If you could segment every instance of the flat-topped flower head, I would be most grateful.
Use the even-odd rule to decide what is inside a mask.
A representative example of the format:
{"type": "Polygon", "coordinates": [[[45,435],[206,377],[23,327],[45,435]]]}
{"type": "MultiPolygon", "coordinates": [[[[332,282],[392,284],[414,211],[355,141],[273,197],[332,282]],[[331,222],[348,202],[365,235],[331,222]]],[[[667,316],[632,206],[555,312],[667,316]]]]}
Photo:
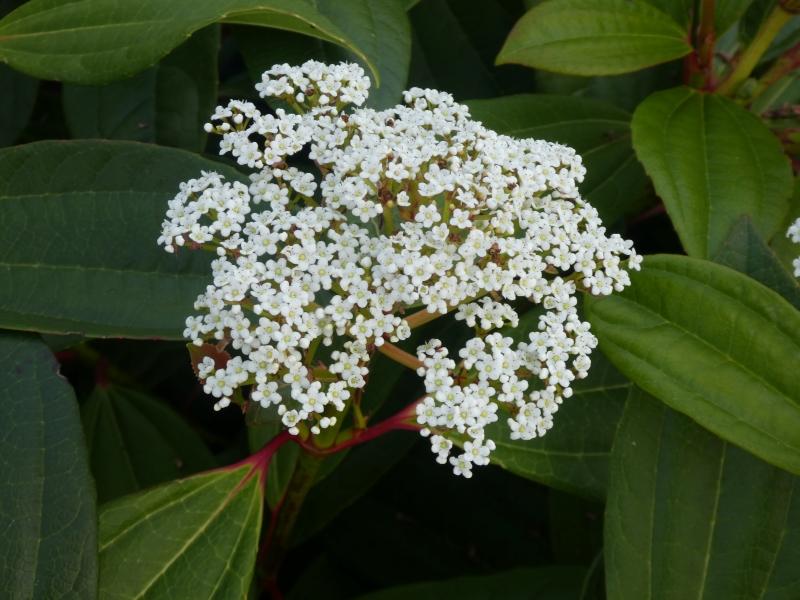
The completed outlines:
{"type": "Polygon", "coordinates": [[[497,420],[505,424],[511,439],[529,440],[546,434],[574,381],[587,376],[596,340],[576,309],[579,287],[593,294],[609,294],[631,284],[627,269],[638,269],[641,260],[628,240],[607,232],[594,208],[578,194],[585,172],[580,157],[567,146],[539,140],[519,140],[493,132],[470,118],[468,109],[443,92],[413,88],[404,93],[403,104],[381,111],[360,107],[368,96],[369,80],[357,64],[330,65],[309,61],[301,66],[275,65],[256,87],[262,97],[292,107],[264,113],[251,103],[234,101],[216,111],[206,129],[221,136],[220,151],[252,171],[248,181],[228,181],[212,172],[183,184],[168,209],[159,241],[169,252],[182,245],[215,249],[209,284],[186,323],[185,336],[196,344],[225,343],[234,357],[221,367],[204,363],[199,373],[219,409],[235,401],[274,405],[290,433],[316,433],[341,422],[342,414],[367,383],[371,358],[382,344],[406,341],[412,331],[406,317],[418,309],[441,315],[451,311],[475,334],[455,355],[435,338],[416,349],[427,395],[416,405],[417,422],[440,463],[450,463],[455,473],[470,477],[473,466],[486,464],[495,445],[485,429],[497,420]],[[537,327],[519,340],[508,335],[520,322],[511,303],[525,299],[542,307],[537,327]],[[317,353],[321,345],[330,347],[322,361],[317,353]],[[463,449],[452,456],[454,440],[463,449]]]}

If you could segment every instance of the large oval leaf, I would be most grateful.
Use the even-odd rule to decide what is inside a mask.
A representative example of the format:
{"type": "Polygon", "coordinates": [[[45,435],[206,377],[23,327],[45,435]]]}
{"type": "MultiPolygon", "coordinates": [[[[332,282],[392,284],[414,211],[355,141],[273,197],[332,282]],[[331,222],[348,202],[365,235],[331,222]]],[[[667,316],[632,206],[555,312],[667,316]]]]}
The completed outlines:
{"type": "Polygon", "coordinates": [[[676,88],[654,94],[637,108],[632,123],[634,147],[665,206],[687,253],[700,258],[709,258],[716,253],[733,225],[743,215],[749,215],[759,233],[767,240],[778,231],[788,210],[792,186],[791,169],[777,139],[757,117],[719,95],[705,94],[686,88],[676,88]]]}
{"type": "Polygon", "coordinates": [[[179,181],[199,176],[201,170],[214,170],[230,177],[239,177],[235,170],[180,150],[129,142],[77,141],[73,142],[42,142],[0,150],[0,251],[0,327],[58,333],[78,332],[88,336],[157,337],[180,339],[184,318],[190,313],[196,295],[206,286],[209,253],[187,251],[168,256],[156,243],[168,199],[176,193],[179,181]]]}
{"type": "Polygon", "coordinates": [[[639,600],[645,598],[664,598],[710,600],[740,598],[761,598],[773,600],[793,600],[800,595],[800,480],[715,437],[685,417],[637,391],[627,405],[614,446],[605,521],[605,556],[607,588],[609,600],[639,600]]]}
{"type": "Polygon", "coordinates": [[[247,465],[203,474],[120,499],[101,508],[99,520],[100,593],[105,598],[122,599],[145,598],[221,598],[240,599],[246,596],[252,578],[262,520],[263,490],[259,472],[247,465]]]}
{"type": "Polygon", "coordinates": [[[72,138],[125,139],[177,147],[202,153],[206,142],[206,134],[203,128],[217,102],[218,79],[219,27],[215,25],[197,32],[156,65],[132,78],[102,86],[88,86],[66,83],[62,89],[64,113],[72,138]]]}
{"type": "Polygon", "coordinates": [[[71,597],[92,599],[96,597],[97,583],[95,498],[81,429],[77,403],[72,388],[57,372],[57,366],[49,349],[37,337],[2,332],[0,339],[0,482],[0,585],[4,597],[15,599],[43,599],[71,597]]]}
{"type": "Polygon", "coordinates": [[[578,75],[609,75],[633,71],[679,58],[691,51],[685,30],[668,16],[641,0],[547,0],[526,13],[511,32],[497,59],[498,64],[515,63],[555,72],[578,75]]]}
{"type": "Polygon", "coordinates": [[[489,437],[494,440],[497,447],[490,457],[492,462],[520,476],[535,480],[550,486],[584,496],[601,500],[605,498],[608,472],[608,461],[615,433],[631,384],[598,352],[592,356],[592,367],[587,378],[575,383],[573,396],[565,400],[554,419],[554,427],[543,437],[529,441],[513,441],[508,438],[507,424],[498,422],[491,427],[489,437]]]}
{"type": "Polygon", "coordinates": [[[101,503],[144,488],[213,467],[214,463],[212,455],[195,431],[178,415],[163,403],[142,393],[115,386],[96,388],[81,408],[82,419],[89,449],[92,470],[97,485],[98,499],[101,503]]]}
{"type": "Polygon", "coordinates": [[[746,276],[715,263],[679,256],[647,256],[642,271],[632,275],[632,285],[622,293],[600,298],[587,297],[585,303],[588,316],[603,351],[619,369],[635,383],[673,408],[687,414],[703,426],[771,463],[800,474],[800,382],[795,367],[800,356],[800,313],[779,295],[746,276]]]}
{"type": "Polygon", "coordinates": [[[329,19],[320,13],[309,0],[144,0],[129,2],[122,0],[32,0],[11,13],[0,22],[0,59],[16,69],[39,77],[88,84],[100,84],[130,76],[153,64],[182,42],[193,32],[216,21],[252,24],[297,32],[344,46],[372,65],[371,60],[329,19]]]}
{"type": "Polygon", "coordinates": [[[596,100],[572,96],[533,94],[525,94],[485,100],[475,100],[467,102],[473,117],[495,131],[515,137],[525,138],[532,137],[565,144],[574,148],[582,157],[587,168],[587,175],[580,187],[582,193],[598,210],[605,221],[611,223],[636,207],[647,182],[647,178],[632,149],[630,134],[630,113],[596,100]]]}

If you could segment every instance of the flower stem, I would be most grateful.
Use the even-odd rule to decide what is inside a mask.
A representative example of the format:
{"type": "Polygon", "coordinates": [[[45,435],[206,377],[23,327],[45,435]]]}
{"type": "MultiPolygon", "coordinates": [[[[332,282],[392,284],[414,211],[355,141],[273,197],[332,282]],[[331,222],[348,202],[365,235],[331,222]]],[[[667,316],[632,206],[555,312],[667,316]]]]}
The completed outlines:
{"type": "Polygon", "coordinates": [[[771,12],[758,30],[754,38],[742,54],[733,70],[727,78],[718,88],[716,92],[726,95],[733,94],[738,88],[750,75],[767,49],[771,44],[779,32],[794,15],[778,4],[771,12]]]}
{"type": "Polygon", "coordinates": [[[407,352],[390,343],[386,342],[378,347],[378,351],[398,363],[411,369],[415,370],[424,366],[422,362],[414,356],[407,352]]]}
{"type": "Polygon", "coordinates": [[[324,456],[301,452],[298,459],[291,479],[284,495],[272,513],[269,527],[259,550],[259,558],[261,563],[262,581],[265,589],[272,592],[274,597],[277,588],[277,580],[279,569],[288,550],[291,539],[291,534],[305,499],[313,484],[324,456]]]}
{"type": "Polygon", "coordinates": [[[430,312],[424,308],[405,318],[405,319],[411,329],[416,328],[436,319],[441,316],[441,313],[435,312],[430,312]]]}

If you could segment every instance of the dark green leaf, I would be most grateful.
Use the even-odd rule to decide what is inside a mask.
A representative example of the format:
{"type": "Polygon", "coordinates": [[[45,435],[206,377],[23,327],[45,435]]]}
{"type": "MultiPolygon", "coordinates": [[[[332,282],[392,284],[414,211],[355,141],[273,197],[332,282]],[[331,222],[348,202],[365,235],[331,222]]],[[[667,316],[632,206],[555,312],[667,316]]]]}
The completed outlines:
{"type": "Polygon", "coordinates": [[[100,84],[128,77],[152,65],[181,43],[193,32],[216,21],[256,25],[297,32],[338,44],[354,52],[371,66],[373,57],[369,57],[333,23],[319,12],[309,0],[169,0],[141,0],[137,2],[122,0],[31,0],[0,21],[0,60],[19,70],[44,79],[54,79],[86,84],[100,84]]]}
{"type": "MultiPolygon", "coordinates": [[[[377,108],[385,108],[401,102],[401,92],[406,89],[411,51],[411,35],[409,21],[402,0],[355,0],[344,3],[336,0],[313,0],[317,10],[333,22],[370,56],[374,57],[375,65],[381,76],[381,85],[370,90],[368,105],[377,108]]],[[[305,36],[289,32],[271,32],[267,35],[260,29],[249,27],[237,29],[236,37],[251,77],[255,81],[260,81],[262,72],[279,63],[299,64],[311,59],[329,63],[358,60],[356,56],[346,49],[320,40],[310,40],[305,36]]]]}
{"type": "Polygon", "coordinates": [[[715,5],[714,18],[714,22],[715,32],[718,38],[723,34],[741,19],[754,0],[717,0],[715,5]]]}
{"type": "Polygon", "coordinates": [[[220,598],[241,599],[247,592],[253,572],[262,520],[263,493],[258,470],[245,465],[199,475],[118,500],[101,508],[99,519],[100,592],[104,598],[220,598]]]}
{"type": "Polygon", "coordinates": [[[678,88],[654,94],[638,107],[632,121],[633,145],[664,203],[686,251],[691,257],[708,258],[716,253],[733,225],[743,215],[749,215],[759,233],[767,240],[777,232],[785,217],[792,188],[791,170],[777,138],[753,115],[726,98],[711,94],[703,94],[688,88],[678,88]]]}
{"type": "Polygon", "coordinates": [[[71,386],[58,374],[57,365],[46,345],[36,337],[2,332],[0,339],[0,473],[0,585],[3,597],[15,600],[42,599],[69,597],[92,599],[96,597],[97,584],[95,498],[81,429],[77,403],[71,386]]]}
{"type": "MultiPolygon", "coordinates": [[[[299,453],[299,447],[295,444],[286,444],[280,448],[272,458],[267,472],[266,489],[266,498],[270,507],[274,508],[280,501],[284,494],[291,479],[299,453]]],[[[269,409],[259,407],[254,409],[260,413],[275,413],[248,422],[247,430],[250,452],[253,453],[257,451],[284,429],[282,424],[273,407],[269,409]]],[[[249,419],[253,408],[247,411],[249,419]]]]}
{"type": "Polygon", "coordinates": [[[446,90],[459,100],[470,98],[487,98],[531,90],[536,83],[535,75],[531,70],[517,66],[495,67],[494,60],[511,28],[522,13],[522,8],[507,3],[478,0],[424,0],[411,13],[414,42],[412,49],[410,85],[446,90]]]}
{"type": "Polygon", "coordinates": [[[657,8],[671,17],[687,31],[692,21],[694,15],[696,4],[696,0],[646,0],[647,3],[657,8]]]}
{"type": "Polygon", "coordinates": [[[195,33],[189,40],[177,48],[155,66],[129,79],[104,86],[84,86],[66,83],[63,87],[64,113],[73,138],[88,138],[123,139],[155,143],[201,152],[205,146],[206,134],[202,128],[216,105],[217,89],[217,57],[219,46],[219,26],[212,26],[195,33]]]}
{"type": "Polygon", "coordinates": [[[800,179],[796,178],[794,184],[794,191],[790,203],[789,213],[776,234],[770,241],[770,246],[786,269],[793,273],[793,263],[794,259],[800,256],[800,244],[796,244],[786,235],[790,225],[800,218],[800,179]]]}
{"type": "Polygon", "coordinates": [[[743,274],[711,262],[680,256],[647,256],[642,272],[632,274],[632,285],[622,293],[598,298],[589,296],[585,298],[586,311],[602,350],[617,367],[635,383],[673,408],[685,413],[717,435],[746,449],[768,462],[800,474],[800,379],[790,366],[800,355],[800,313],[776,293],[743,274]]]}
{"type": "Polygon", "coordinates": [[[405,456],[420,436],[410,432],[399,432],[372,441],[365,445],[350,451],[340,465],[312,489],[303,506],[300,517],[293,535],[295,544],[307,539],[324,528],[328,523],[365,493],[405,456]]]}
{"type": "Polygon", "coordinates": [[[659,65],[635,72],[612,76],[592,77],[573,76],[540,71],[536,72],[536,90],[542,93],[579,95],[583,97],[596,99],[631,112],[647,97],[653,92],[673,87],[681,83],[682,68],[678,61],[659,65]]]}
{"type": "Polygon", "coordinates": [[[714,259],[715,261],[748,275],[757,281],[777,292],[800,310],[800,284],[783,266],[776,255],[763,240],[753,226],[751,220],[745,216],[736,223],[714,259]]]}
{"type": "Polygon", "coordinates": [[[532,137],[565,144],[574,148],[583,157],[587,170],[587,175],[580,188],[582,193],[598,210],[605,221],[612,223],[636,206],[644,189],[647,179],[632,150],[630,136],[630,115],[624,111],[595,100],[571,96],[547,95],[519,95],[486,100],[473,100],[468,103],[473,117],[492,129],[504,134],[522,138],[532,137]]]}
{"type": "Polygon", "coordinates": [[[90,460],[98,491],[98,500],[102,503],[128,493],[212,467],[214,463],[212,455],[194,430],[185,423],[183,419],[162,403],[146,395],[115,386],[97,387],[81,409],[83,423],[90,454],[90,460]]]}
{"type": "Polygon", "coordinates": [[[579,600],[581,584],[585,569],[577,567],[541,567],[539,568],[523,568],[490,575],[465,577],[448,580],[407,585],[360,596],[358,600],[404,600],[410,598],[417,600],[484,600],[498,598],[505,600],[528,600],[532,598],[539,600],[579,600]]]}
{"type": "Polygon", "coordinates": [[[641,0],[547,0],[530,11],[515,25],[497,59],[497,64],[514,63],[555,72],[578,75],[610,75],[633,71],[679,58],[689,53],[691,48],[686,39],[686,32],[670,17],[641,0]]]}
{"type": "Polygon", "coordinates": [[[0,229],[5,232],[0,238],[0,327],[58,333],[80,333],[90,336],[104,336],[181,338],[184,318],[190,314],[195,297],[206,286],[209,253],[184,251],[172,256],[156,245],[168,199],[175,194],[180,181],[199,176],[201,170],[213,170],[233,179],[237,172],[218,163],[179,150],[128,142],[77,141],[73,142],[42,142],[0,150],[0,229]]]}
{"type": "Polygon", "coordinates": [[[0,64],[0,113],[0,146],[5,146],[13,144],[22,132],[27,124],[34,107],[34,103],[40,81],[15,71],[4,65],[0,64]]]}
{"type": "Polygon", "coordinates": [[[769,465],[709,433],[684,416],[637,391],[627,405],[613,451],[605,527],[607,588],[609,600],[621,600],[663,597],[708,600],[740,598],[767,598],[773,600],[791,600],[800,597],[800,484],[797,477],[769,465]]]}
{"type": "MultiPolygon", "coordinates": [[[[714,7],[714,30],[718,38],[734,25],[743,15],[753,0],[715,0],[714,7]]],[[[668,14],[685,28],[687,33],[693,20],[697,22],[698,17],[695,13],[697,4],[695,0],[645,0],[650,4],[668,14]]]]}
{"type": "Polygon", "coordinates": [[[554,427],[542,438],[529,441],[513,441],[509,439],[505,422],[499,422],[491,426],[489,436],[498,446],[491,456],[492,462],[516,474],[562,490],[601,500],[605,497],[609,457],[618,421],[631,385],[600,353],[595,353],[589,376],[573,385],[574,395],[563,403],[554,418],[554,427]]]}

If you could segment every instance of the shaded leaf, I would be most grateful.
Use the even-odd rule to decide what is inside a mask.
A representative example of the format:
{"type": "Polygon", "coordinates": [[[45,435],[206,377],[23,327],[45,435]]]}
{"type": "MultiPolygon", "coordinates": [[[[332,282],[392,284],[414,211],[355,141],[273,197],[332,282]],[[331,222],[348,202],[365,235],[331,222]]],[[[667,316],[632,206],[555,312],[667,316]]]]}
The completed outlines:
{"type": "MultiPolygon", "coordinates": [[[[344,3],[336,0],[313,0],[317,10],[339,26],[355,43],[373,57],[375,66],[381,77],[380,86],[372,85],[367,105],[382,109],[396,104],[401,101],[401,92],[406,89],[411,53],[411,31],[403,0],[352,0],[344,3]]],[[[341,61],[357,61],[358,57],[346,49],[320,39],[310,40],[305,36],[285,31],[272,32],[268,35],[258,28],[237,28],[236,38],[251,77],[256,82],[261,82],[261,74],[276,63],[300,64],[311,59],[329,63],[337,63],[341,61]]]]}
{"type": "Polygon", "coordinates": [[[714,255],[736,221],[743,215],[749,215],[758,232],[767,240],[778,231],[788,210],[788,200],[792,190],[792,180],[790,166],[777,139],[759,119],[730,100],[713,94],[703,94],[688,88],[677,88],[654,94],[638,107],[632,121],[633,145],[665,206],[686,251],[691,256],[706,258],[714,255]]]}
{"type": "Polygon", "coordinates": [[[345,509],[353,504],[399,462],[418,440],[419,436],[411,432],[399,432],[372,441],[361,447],[351,450],[340,464],[312,489],[304,503],[293,536],[293,543],[301,543],[320,531],[345,509]]]}
{"type": "Polygon", "coordinates": [[[68,597],[95,599],[97,584],[95,500],[74,392],[66,380],[59,376],[54,358],[45,344],[35,337],[20,334],[2,333],[0,339],[0,481],[0,582],[4,597],[16,600],[45,599],[68,597]]]}
{"type": "Polygon", "coordinates": [[[15,71],[4,65],[0,64],[0,104],[0,146],[5,146],[13,144],[25,128],[33,111],[35,99],[40,81],[15,71]]]}
{"type": "Polygon", "coordinates": [[[736,223],[714,259],[715,261],[748,275],[757,281],[777,292],[800,310],[800,283],[783,266],[776,255],[763,240],[753,226],[751,220],[745,216],[736,223]]]}
{"type": "Polygon", "coordinates": [[[413,27],[413,37],[410,85],[446,90],[459,100],[471,98],[486,98],[532,90],[536,82],[535,74],[528,69],[517,66],[495,67],[494,60],[514,23],[522,15],[522,10],[506,3],[477,0],[424,0],[410,14],[413,27]]]}
{"type": "Polygon", "coordinates": [[[155,337],[178,339],[197,294],[205,288],[210,253],[183,251],[171,256],[156,244],[168,200],[177,192],[179,182],[199,176],[201,170],[214,170],[232,179],[240,176],[231,168],[179,150],[128,142],[77,141],[73,142],[41,142],[0,150],[0,229],[7,233],[0,237],[0,327],[58,333],[79,333],[89,336],[155,337]]]}
{"type": "Polygon", "coordinates": [[[90,461],[98,492],[98,501],[102,503],[128,493],[212,467],[214,463],[211,453],[197,434],[181,417],[164,404],[144,394],[116,386],[97,387],[81,408],[82,418],[90,455],[90,461]]]}
{"type": "Polygon", "coordinates": [[[775,253],[783,265],[788,271],[793,273],[793,263],[794,259],[800,256],[800,245],[795,243],[786,235],[789,228],[797,219],[800,219],[800,179],[796,178],[794,184],[794,191],[790,203],[789,211],[786,218],[776,234],[769,243],[771,248],[775,253]]]}
{"type": "Polygon", "coordinates": [[[551,95],[519,95],[485,100],[475,100],[468,102],[473,117],[492,129],[504,134],[522,138],[529,137],[562,143],[573,147],[582,157],[587,169],[586,177],[580,187],[581,193],[598,210],[605,221],[611,223],[635,208],[646,185],[647,179],[633,152],[630,137],[630,115],[624,111],[596,100],[571,96],[551,95]]]}
{"type": "Polygon", "coordinates": [[[689,419],[637,391],[627,404],[614,447],[605,525],[607,587],[609,600],[659,597],[708,599],[735,598],[795,599],[800,595],[800,490],[798,478],[768,464],[710,434],[689,419]]]}
{"type": "Polygon", "coordinates": [[[549,0],[538,5],[523,16],[511,32],[497,59],[497,64],[514,63],[555,72],[578,75],[612,75],[636,70],[682,57],[691,51],[684,29],[667,15],[641,0],[549,0]]]}
{"type": "Polygon", "coordinates": [[[357,597],[361,600],[397,600],[411,598],[418,600],[483,600],[491,598],[502,598],[506,600],[526,600],[532,598],[539,600],[578,600],[585,569],[578,567],[553,567],[522,568],[489,575],[471,576],[448,580],[414,584],[383,590],[357,597]]]}
{"type": "Polygon", "coordinates": [[[44,79],[54,79],[86,84],[100,84],[128,77],[152,65],[181,43],[193,32],[216,21],[256,25],[297,32],[347,47],[372,66],[371,60],[335,25],[318,11],[309,0],[174,0],[165,3],[158,0],[143,0],[131,3],[124,0],[31,0],[0,21],[0,59],[16,69],[44,79]]]}
{"type": "Polygon", "coordinates": [[[198,475],[115,501],[101,508],[99,519],[100,590],[103,597],[120,599],[150,597],[239,599],[245,596],[252,578],[262,520],[263,493],[258,471],[248,465],[198,475]]]}
{"type": "Polygon", "coordinates": [[[129,79],[102,86],[85,86],[74,84],[64,84],[62,93],[65,117],[73,138],[124,139],[177,147],[201,152],[205,146],[206,134],[202,128],[216,105],[217,89],[217,56],[219,48],[219,26],[212,26],[197,32],[155,66],[129,79]]]}
{"type": "Polygon", "coordinates": [[[800,313],[776,293],[743,274],[711,262],[680,256],[647,256],[642,271],[632,275],[632,285],[620,294],[598,298],[589,296],[585,298],[586,312],[605,355],[632,381],[673,408],[686,414],[717,435],[750,451],[765,460],[795,473],[800,472],[800,380],[786,362],[800,357],[800,313]]]}
{"type": "Polygon", "coordinates": [[[539,439],[527,441],[508,439],[507,424],[502,419],[489,427],[487,437],[495,441],[497,448],[490,456],[492,462],[516,474],[558,489],[601,500],[605,497],[608,469],[608,461],[617,425],[631,384],[598,352],[592,356],[593,364],[586,379],[575,382],[573,386],[574,393],[571,398],[565,399],[554,418],[554,427],[539,439]]]}

